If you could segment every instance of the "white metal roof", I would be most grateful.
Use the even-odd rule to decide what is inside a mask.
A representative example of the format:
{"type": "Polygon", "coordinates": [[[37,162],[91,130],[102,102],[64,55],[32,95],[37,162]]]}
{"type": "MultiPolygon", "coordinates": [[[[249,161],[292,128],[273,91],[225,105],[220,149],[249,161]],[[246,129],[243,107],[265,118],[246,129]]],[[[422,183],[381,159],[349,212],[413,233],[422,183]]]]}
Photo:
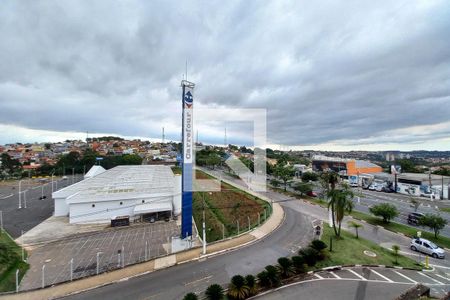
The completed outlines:
{"type": "Polygon", "coordinates": [[[68,202],[72,203],[81,202],[107,201],[112,200],[139,198],[167,197],[174,194],[174,175],[170,166],[160,165],[133,165],[131,166],[118,166],[95,176],[84,180],[53,193],[53,198],[68,198],[68,202]]]}
{"type": "Polygon", "coordinates": [[[84,175],[84,179],[93,177],[98,175],[106,171],[103,167],[98,165],[93,165],[90,170],[84,175]]]}

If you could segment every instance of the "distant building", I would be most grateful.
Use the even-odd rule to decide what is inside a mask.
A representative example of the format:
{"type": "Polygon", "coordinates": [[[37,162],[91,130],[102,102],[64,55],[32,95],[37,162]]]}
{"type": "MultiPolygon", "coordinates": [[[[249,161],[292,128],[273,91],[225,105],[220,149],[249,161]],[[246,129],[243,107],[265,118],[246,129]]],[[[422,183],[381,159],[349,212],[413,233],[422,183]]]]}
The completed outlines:
{"type": "Polygon", "coordinates": [[[382,172],[382,168],[379,166],[368,161],[330,157],[319,155],[313,157],[312,163],[312,167],[314,171],[324,171],[331,170],[340,174],[348,176],[362,174],[369,174],[378,173],[382,172]]]}

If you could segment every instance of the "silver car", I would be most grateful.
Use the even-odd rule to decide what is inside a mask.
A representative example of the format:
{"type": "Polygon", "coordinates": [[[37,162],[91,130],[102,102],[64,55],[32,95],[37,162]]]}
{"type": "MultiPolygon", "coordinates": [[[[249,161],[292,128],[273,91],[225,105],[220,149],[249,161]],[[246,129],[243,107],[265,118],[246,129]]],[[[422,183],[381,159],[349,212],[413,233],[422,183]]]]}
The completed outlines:
{"type": "Polygon", "coordinates": [[[410,249],[414,251],[418,251],[432,256],[434,258],[445,258],[445,251],[430,241],[425,239],[420,238],[416,238],[411,241],[410,249]]]}

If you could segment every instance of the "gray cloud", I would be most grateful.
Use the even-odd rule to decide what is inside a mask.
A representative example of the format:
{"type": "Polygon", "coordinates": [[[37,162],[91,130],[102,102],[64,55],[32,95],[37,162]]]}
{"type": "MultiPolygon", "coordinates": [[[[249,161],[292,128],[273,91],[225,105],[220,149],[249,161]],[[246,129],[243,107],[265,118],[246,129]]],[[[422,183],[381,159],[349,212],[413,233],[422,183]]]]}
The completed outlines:
{"type": "MultiPolygon", "coordinates": [[[[189,60],[189,78],[197,83],[196,100],[203,104],[236,107],[268,108],[268,142],[292,145],[310,145],[342,140],[359,142],[371,138],[370,143],[384,142],[391,131],[412,126],[438,124],[450,120],[450,9],[445,1],[412,2],[407,0],[392,2],[353,1],[343,4],[332,1],[320,6],[309,2],[288,1],[261,4],[257,2],[201,2],[185,4],[163,1],[30,2],[4,1],[0,13],[0,123],[42,130],[108,132],[131,136],[159,137],[161,126],[166,125],[169,138],[179,138],[180,96],[179,82],[184,71],[185,58],[189,60]]],[[[414,143],[446,137],[442,132],[430,132],[425,135],[402,136],[401,141],[414,143]]],[[[210,136],[212,142],[222,141],[222,137],[210,136]]]]}

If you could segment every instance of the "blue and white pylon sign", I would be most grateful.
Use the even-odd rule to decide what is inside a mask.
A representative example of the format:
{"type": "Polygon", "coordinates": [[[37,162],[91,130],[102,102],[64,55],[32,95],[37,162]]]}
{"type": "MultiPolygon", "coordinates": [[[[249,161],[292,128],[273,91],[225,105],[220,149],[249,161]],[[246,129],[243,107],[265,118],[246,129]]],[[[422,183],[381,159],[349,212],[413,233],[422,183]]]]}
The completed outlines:
{"type": "Polygon", "coordinates": [[[181,84],[182,88],[182,206],[181,235],[183,239],[192,236],[192,201],[193,195],[192,191],[193,183],[193,149],[194,145],[193,134],[193,91],[195,84],[185,80],[183,80],[181,84]]]}

